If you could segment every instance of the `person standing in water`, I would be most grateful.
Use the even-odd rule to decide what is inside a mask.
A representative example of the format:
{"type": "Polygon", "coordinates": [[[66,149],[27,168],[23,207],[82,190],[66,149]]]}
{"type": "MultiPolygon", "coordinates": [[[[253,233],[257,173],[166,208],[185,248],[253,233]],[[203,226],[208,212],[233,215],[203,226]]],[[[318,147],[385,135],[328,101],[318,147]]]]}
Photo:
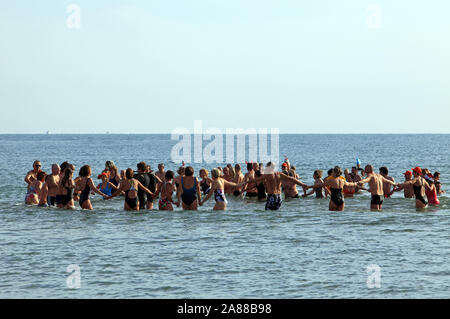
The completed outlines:
{"type": "Polygon", "coordinates": [[[433,175],[435,182],[435,184],[438,195],[443,195],[441,194],[447,193],[442,188],[440,180],[440,174],[439,172],[435,172],[433,175]]]}
{"type": "Polygon", "coordinates": [[[52,169],[52,174],[46,176],[45,182],[43,186],[43,193],[45,193],[45,197],[41,198],[40,205],[45,205],[46,202],[49,206],[55,206],[56,204],[56,198],[58,191],[59,184],[60,178],[60,168],[58,164],[52,164],[51,171],[52,169]]]}
{"type": "Polygon", "coordinates": [[[159,210],[168,210],[173,211],[173,205],[180,206],[180,202],[174,202],[172,198],[173,193],[176,189],[173,183],[174,175],[174,171],[169,170],[165,173],[164,180],[157,185],[157,189],[155,195],[156,198],[160,193],[160,198],[158,203],[159,205],[159,210]]]}
{"type": "Polygon", "coordinates": [[[216,202],[213,210],[226,210],[227,205],[227,201],[224,190],[226,186],[233,187],[239,186],[237,184],[228,181],[220,176],[218,169],[212,169],[211,172],[213,183],[212,181],[211,190],[208,194],[204,200],[200,201],[201,206],[205,202],[214,194],[214,198],[216,202]]]}
{"type": "Polygon", "coordinates": [[[425,193],[427,197],[428,201],[430,205],[436,206],[440,204],[440,202],[437,196],[437,191],[434,180],[433,176],[428,170],[428,173],[424,174],[424,177],[426,181],[427,181],[430,187],[430,190],[426,190],[425,193]]]}
{"type": "Polygon", "coordinates": [[[72,195],[73,189],[75,188],[75,184],[72,178],[73,178],[73,171],[71,167],[67,167],[64,171],[64,175],[61,179],[59,183],[59,191],[61,204],[60,204],[59,208],[70,209],[74,207],[74,203],[72,195]]]}
{"type": "Polygon", "coordinates": [[[39,204],[41,196],[42,196],[42,186],[44,182],[46,175],[46,173],[40,170],[32,180],[29,185],[25,199],[25,203],[28,205],[35,205],[39,204]]]}
{"type": "MultiPolygon", "coordinates": [[[[144,190],[145,187],[147,190],[149,187],[150,182],[150,178],[146,172],[147,168],[147,164],[145,162],[141,162],[137,164],[137,174],[134,175],[134,179],[135,179],[141,183],[144,188],[141,188],[138,189],[138,194],[139,210],[146,209],[148,201],[147,200],[147,195],[144,190]]],[[[153,205],[153,200],[151,199],[152,207],[153,205]]]]}
{"type": "MultiPolygon", "coordinates": [[[[154,174],[152,170],[150,165],[147,165],[145,173],[148,176],[149,180],[149,184],[148,188],[152,193],[156,193],[157,185],[157,184],[162,182],[162,181],[159,177],[154,174]]],[[[152,196],[148,194],[146,194],[147,198],[147,209],[153,209],[154,203],[153,205],[153,201],[157,198],[152,196]]]]}
{"type": "Polygon", "coordinates": [[[348,182],[343,178],[342,174],[342,170],[339,166],[335,166],[330,175],[325,179],[323,183],[318,182],[315,186],[318,187],[328,187],[330,194],[329,211],[343,211],[345,206],[343,191],[344,186],[356,187],[357,183],[352,182],[348,182]]]}
{"type": "MultiPolygon", "coordinates": [[[[232,182],[236,184],[241,184],[244,180],[244,176],[241,170],[241,168],[240,164],[235,164],[235,174],[234,178],[232,182]]],[[[235,196],[239,196],[241,195],[242,187],[241,187],[238,186],[233,188],[233,195],[235,196]]]]}
{"type": "Polygon", "coordinates": [[[393,186],[391,185],[395,185],[395,181],[394,178],[388,175],[389,174],[388,169],[387,167],[381,167],[379,170],[381,176],[383,176],[385,180],[383,182],[383,187],[384,197],[389,199],[394,192],[393,186]],[[394,184],[386,182],[388,180],[394,183],[394,184]]]}
{"type": "Polygon", "coordinates": [[[103,172],[96,178],[101,179],[101,183],[99,183],[96,188],[106,195],[109,196],[111,195],[113,191],[117,190],[117,187],[109,181],[109,177],[107,173],[103,172]]]}
{"type": "Polygon", "coordinates": [[[303,187],[307,185],[298,180],[281,172],[274,172],[275,168],[272,162],[267,162],[266,167],[264,174],[260,177],[254,178],[243,182],[252,183],[265,182],[267,193],[267,198],[265,208],[267,210],[278,210],[281,206],[282,202],[281,197],[281,185],[282,181],[290,181],[294,183],[303,187]]]}
{"type": "Polygon", "coordinates": [[[27,189],[29,189],[32,182],[37,179],[37,174],[41,171],[41,167],[42,167],[41,163],[39,160],[35,160],[33,164],[33,169],[29,171],[26,175],[24,180],[27,184],[27,189]]]}
{"type": "Polygon", "coordinates": [[[165,170],[164,172],[165,167],[163,163],[159,163],[161,164],[158,164],[158,170],[155,174],[163,183],[165,180],[165,170]]]}
{"type": "Polygon", "coordinates": [[[420,167],[414,167],[416,168],[412,169],[413,173],[413,179],[411,179],[411,180],[398,185],[398,186],[402,186],[405,187],[410,184],[413,186],[414,194],[415,192],[416,204],[416,208],[419,209],[425,208],[428,206],[428,202],[425,198],[425,189],[430,190],[431,190],[430,186],[429,185],[425,179],[420,175],[422,175],[422,171],[420,167]]]}
{"type": "MultiPolygon", "coordinates": [[[[403,190],[404,192],[404,197],[407,198],[415,198],[414,191],[412,184],[406,184],[406,185],[395,188],[394,191],[395,192],[403,190]]],[[[406,172],[402,174],[405,176],[405,182],[407,182],[411,180],[413,175],[411,171],[406,171],[406,172]]]]}
{"type": "Polygon", "coordinates": [[[256,185],[254,182],[249,181],[255,178],[255,172],[253,169],[253,164],[251,163],[247,163],[247,168],[248,172],[245,174],[244,178],[244,182],[246,182],[246,186],[244,187],[243,191],[246,191],[246,197],[250,198],[255,197],[258,195],[256,185]]]}
{"type": "Polygon", "coordinates": [[[324,198],[324,189],[325,191],[325,196],[327,193],[326,188],[319,185],[323,185],[322,174],[323,174],[322,170],[315,170],[313,174],[314,182],[315,180],[314,185],[310,186],[304,188],[305,192],[302,196],[305,197],[314,194],[316,195],[316,198],[324,198]],[[312,188],[312,190],[311,191],[307,193],[306,190],[310,188],[312,188]]]}
{"type": "Polygon", "coordinates": [[[145,192],[151,196],[155,196],[155,194],[141,184],[138,180],[134,178],[134,173],[133,169],[129,168],[125,172],[126,180],[122,181],[119,187],[111,196],[107,196],[107,200],[115,197],[123,192],[125,193],[124,210],[129,211],[133,210],[134,211],[139,211],[140,206],[139,203],[138,192],[140,188],[145,192]]]}
{"type": "Polygon", "coordinates": [[[79,200],[79,204],[82,209],[92,210],[93,208],[89,197],[91,190],[96,193],[104,197],[108,196],[97,189],[91,177],[91,168],[89,165],[85,165],[80,168],[79,175],[80,178],[76,184],[75,191],[74,191],[78,196],[79,200]]]}
{"type": "Polygon", "coordinates": [[[200,184],[200,185],[203,195],[207,195],[209,192],[211,187],[212,181],[213,180],[208,177],[209,174],[207,169],[201,168],[199,171],[199,175],[201,179],[200,184]]]}
{"type": "Polygon", "coordinates": [[[366,165],[365,170],[367,177],[358,182],[359,186],[369,182],[369,189],[371,193],[372,198],[371,199],[371,207],[370,205],[371,210],[378,210],[378,211],[382,210],[382,206],[384,198],[385,192],[385,184],[396,186],[394,182],[386,178],[380,174],[373,173],[373,167],[370,165],[366,165]]]}
{"type": "Polygon", "coordinates": [[[194,175],[194,170],[191,166],[187,166],[184,172],[184,176],[180,178],[180,187],[177,188],[177,193],[178,201],[182,203],[183,210],[197,210],[198,206],[201,202],[200,184],[198,180],[194,175]]]}
{"type": "MultiPolygon", "coordinates": [[[[356,191],[356,187],[346,186],[345,185],[343,189],[344,197],[344,198],[353,197],[356,191]]],[[[344,176],[346,181],[350,183],[351,183],[355,182],[352,177],[348,169],[345,169],[344,172],[344,176]]]]}

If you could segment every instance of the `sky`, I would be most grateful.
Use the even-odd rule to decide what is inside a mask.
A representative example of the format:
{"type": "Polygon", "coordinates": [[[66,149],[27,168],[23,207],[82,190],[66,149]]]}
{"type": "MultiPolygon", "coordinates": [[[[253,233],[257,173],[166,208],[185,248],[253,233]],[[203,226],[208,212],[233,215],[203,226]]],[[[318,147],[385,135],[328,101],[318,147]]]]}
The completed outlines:
{"type": "Polygon", "coordinates": [[[204,128],[278,128],[281,133],[450,133],[448,122],[450,117],[450,2],[445,0],[422,1],[410,0],[367,1],[361,0],[323,0],[313,1],[291,0],[126,0],[80,0],[72,1],[52,0],[0,1],[0,133],[123,133],[169,133],[181,127],[193,130],[194,120],[202,120],[204,128]],[[81,10],[70,11],[71,3],[81,10]]]}

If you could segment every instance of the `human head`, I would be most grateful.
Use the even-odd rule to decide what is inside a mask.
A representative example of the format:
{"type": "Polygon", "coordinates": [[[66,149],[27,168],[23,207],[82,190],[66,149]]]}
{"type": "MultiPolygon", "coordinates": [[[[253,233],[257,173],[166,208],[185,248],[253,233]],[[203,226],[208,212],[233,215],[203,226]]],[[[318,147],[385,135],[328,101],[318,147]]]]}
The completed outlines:
{"type": "Polygon", "coordinates": [[[163,172],[165,167],[163,163],[159,163],[158,166],[158,170],[161,172],[163,172]]]}
{"type": "Polygon", "coordinates": [[[331,176],[333,173],[333,169],[329,169],[327,172],[328,176],[331,176]]]}
{"type": "Polygon", "coordinates": [[[52,164],[51,171],[52,169],[52,175],[59,175],[60,171],[60,166],[57,164],[52,164]]]}
{"type": "Polygon", "coordinates": [[[322,174],[323,174],[322,170],[315,170],[313,176],[313,178],[318,179],[322,178],[322,174]]]}
{"type": "Polygon", "coordinates": [[[357,167],[353,166],[351,170],[351,172],[353,175],[357,175],[358,174],[358,170],[357,167]]]}
{"type": "Polygon", "coordinates": [[[217,168],[213,168],[211,171],[211,176],[215,179],[217,179],[220,175],[220,173],[218,169],[217,168]]]}
{"type": "Polygon", "coordinates": [[[97,178],[102,180],[104,182],[108,181],[108,174],[104,172],[100,174],[100,176],[99,174],[97,178]]]}
{"type": "Polygon", "coordinates": [[[165,174],[165,180],[168,181],[172,180],[174,177],[174,172],[170,170],[168,170],[165,174]]]}
{"type": "Polygon", "coordinates": [[[187,167],[186,167],[185,171],[185,175],[188,176],[192,176],[194,175],[194,171],[193,167],[189,166],[187,167]]]}
{"type": "Polygon", "coordinates": [[[383,166],[384,167],[380,167],[379,171],[381,175],[388,175],[388,168],[383,166]]]}
{"type": "Polygon", "coordinates": [[[89,177],[91,174],[91,167],[89,165],[85,165],[81,167],[79,172],[79,176],[82,177],[89,177]]]}
{"type": "Polygon", "coordinates": [[[235,164],[235,172],[240,172],[241,171],[241,167],[240,164],[235,164]]]}
{"type": "Polygon", "coordinates": [[[185,168],[184,166],[180,166],[178,170],[177,169],[177,174],[181,176],[183,176],[185,173],[185,168]]]}
{"type": "Polygon", "coordinates": [[[422,174],[422,169],[420,167],[416,167],[412,169],[414,176],[421,176],[422,174]]]}
{"type": "Polygon", "coordinates": [[[287,171],[288,167],[288,165],[285,161],[282,165],[282,171],[287,171]]]}
{"type": "Polygon", "coordinates": [[[33,163],[33,168],[35,172],[40,171],[40,170],[42,166],[40,161],[39,160],[35,160],[33,163]]]}
{"type": "Polygon", "coordinates": [[[366,174],[372,174],[373,172],[373,166],[369,164],[365,166],[365,170],[364,170],[366,174]]]}
{"type": "Polygon", "coordinates": [[[411,179],[413,174],[412,173],[411,171],[405,171],[407,172],[403,173],[405,176],[405,180],[407,181],[411,179]]]}
{"type": "Polygon", "coordinates": [[[61,180],[60,185],[61,185],[65,186],[68,180],[71,179],[74,171],[70,168],[69,167],[65,169],[64,172],[63,178],[61,180]]]}
{"type": "Polygon", "coordinates": [[[132,168],[129,168],[126,170],[125,177],[126,175],[126,179],[130,180],[131,179],[134,177],[134,172],[132,168]]]}
{"type": "Polygon", "coordinates": [[[40,170],[37,174],[37,180],[41,181],[42,183],[45,180],[46,174],[45,172],[41,171],[40,170]]]}
{"type": "Polygon", "coordinates": [[[60,173],[63,173],[66,168],[68,167],[69,163],[66,161],[64,162],[60,165],[60,173]]]}
{"type": "Polygon", "coordinates": [[[137,169],[139,173],[144,173],[146,171],[147,165],[146,163],[142,161],[143,162],[139,162],[137,165],[137,169]]]}
{"type": "Polygon", "coordinates": [[[202,179],[208,177],[208,170],[204,169],[206,168],[201,168],[199,171],[199,175],[202,179]]]}
{"type": "Polygon", "coordinates": [[[248,171],[252,171],[253,170],[253,166],[252,163],[247,163],[247,169],[248,171]]]}
{"type": "Polygon", "coordinates": [[[435,180],[439,180],[440,178],[440,173],[439,172],[435,172],[433,175],[433,176],[435,180]]]}
{"type": "Polygon", "coordinates": [[[339,166],[335,166],[333,169],[333,173],[335,177],[338,177],[342,175],[342,170],[339,166]]]}
{"type": "Polygon", "coordinates": [[[108,170],[113,166],[115,166],[114,162],[109,160],[105,162],[105,169],[109,169],[108,170]]]}

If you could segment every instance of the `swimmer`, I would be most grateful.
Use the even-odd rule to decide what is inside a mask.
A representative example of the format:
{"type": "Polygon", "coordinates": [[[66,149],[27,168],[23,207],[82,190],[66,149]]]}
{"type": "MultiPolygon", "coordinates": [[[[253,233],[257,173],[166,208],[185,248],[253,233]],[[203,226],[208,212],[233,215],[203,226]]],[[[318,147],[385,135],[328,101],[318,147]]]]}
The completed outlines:
{"type": "MultiPolygon", "coordinates": [[[[235,164],[234,171],[235,169],[235,175],[233,180],[231,181],[236,184],[241,184],[244,180],[244,174],[242,173],[240,164],[235,164]]],[[[237,186],[233,188],[233,195],[236,196],[240,196],[242,192],[242,187],[237,186]]]]}
{"type": "MultiPolygon", "coordinates": [[[[146,209],[148,201],[147,200],[148,198],[146,193],[143,189],[145,188],[148,189],[150,184],[150,178],[146,172],[147,170],[147,165],[145,162],[141,162],[137,164],[137,174],[134,175],[134,179],[135,179],[141,183],[144,188],[138,188],[138,194],[139,210],[146,209]]],[[[150,198],[151,205],[153,208],[153,198],[150,198]]],[[[156,189],[153,189],[152,193],[154,193],[156,189]]]]}
{"type": "Polygon", "coordinates": [[[64,175],[60,180],[58,187],[59,187],[58,192],[60,195],[60,208],[69,209],[73,208],[74,206],[72,195],[72,192],[75,187],[75,184],[72,178],[73,176],[73,171],[71,167],[67,167],[64,171],[64,175]]]}
{"type": "MultiPolygon", "coordinates": [[[[118,188],[120,183],[123,178],[120,177],[118,173],[118,169],[113,163],[108,166],[108,172],[109,182],[113,184],[116,188],[118,188]]],[[[122,170],[121,173],[125,174],[125,171],[122,170]]]]}
{"type": "Polygon", "coordinates": [[[207,169],[201,168],[199,172],[199,175],[201,179],[200,184],[200,185],[203,195],[207,195],[209,192],[211,187],[212,181],[213,180],[208,177],[209,173],[207,169]]]}
{"type": "Polygon", "coordinates": [[[165,180],[165,167],[163,163],[159,163],[161,164],[158,164],[158,170],[155,174],[163,183],[165,180]]]}
{"type": "Polygon", "coordinates": [[[101,179],[101,183],[99,183],[96,188],[106,195],[109,196],[111,195],[113,191],[117,190],[117,187],[109,181],[109,177],[107,173],[103,172],[96,178],[101,179]]]}
{"type": "Polygon", "coordinates": [[[328,187],[330,194],[329,211],[343,211],[345,206],[343,191],[344,186],[349,186],[356,187],[357,183],[352,182],[348,182],[343,178],[342,174],[342,170],[339,166],[335,166],[330,175],[325,179],[323,183],[318,182],[315,187],[328,187]]]}
{"type": "Polygon", "coordinates": [[[425,193],[427,197],[428,201],[430,205],[436,206],[440,204],[440,202],[437,196],[437,191],[434,180],[433,175],[427,169],[428,173],[424,174],[424,177],[425,179],[428,183],[430,187],[430,190],[425,190],[425,193]]]}
{"type": "Polygon", "coordinates": [[[212,177],[212,181],[211,190],[206,197],[206,198],[198,203],[201,205],[209,199],[213,194],[216,202],[213,210],[226,210],[227,204],[227,200],[225,196],[225,192],[224,190],[227,185],[230,187],[234,187],[239,186],[235,183],[230,182],[223,178],[219,176],[220,174],[219,169],[212,169],[211,173],[212,177]]]}
{"type": "MultiPolygon", "coordinates": [[[[147,165],[145,172],[149,179],[149,184],[148,188],[152,193],[156,193],[157,184],[162,182],[162,180],[154,174],[152,170],[150,165],[147,165]]],[[[147,209],[153,209],[153,201],[157,198],[152,196],[148,194],[146,194],[147,198],[147,209]]]]}
{"type": "Polygon", "coordinates": [[[26,175],[24,180],[27,184],[27,188],[28,190],[30,186],[33,181],[36,180],[37,176],[37,174],[41,171],[41,167],[42,167],[41,163],[39,160],[35,160],[33,164],[33,169],[29,171],[26,175]]]}
{"type": "Polygon", "coordinates": [[[324,198],[324,189],[326,195],[326,188],[319,185],[323,185],[322,174],[323,174],[322,170],[315,170],[313,174],[314,182],[315,180],[314,185],[306,187],[305,188],[305,193],[301,196],[306,197],[313,194],[317,195],[316,196],[316,198],[324,198]],[[306,193],[306,190],[310,188],[312,188],[312,190],[308,193],[306,193]]]}
{"type": "Polygon", "coordinates": [[[55,206],[56,204],[56,197],[58,192],[60,177],[60,166],[57,164],[52,164],[51,171],[52,169],[52,174],[46,176],[45,182],[43,186],[43,193],[45,193],[45,196],[42,196],[41,200],[39,204],[40,205],[42,206],[46,204],[46,203],[50,206],[55,206]]]}
{"type": "Polygon", "coordinates": [[[164,180],[157,184],[157,189],[155,195],[156,198],[160,193],[160,198],[158,203],[159,205],[159,210],[168,210],[173,211],[173,204],[179,207],[181,203],[177,202],[173,202],[172,195],[175,190],[175,186],[173,183],[174,175],[174,171],[169,170],[165,173],[164,180]]]}
{"type": "MultiPolygon", "coordinates": [[[[346,186],[345,185],[343,189],[344,197],[344,198],[353,197],[356,191],[356,187],[346,186]]],[[[352,178],[348,169],[345,169],[344,172],[344,176],[346,181],[350,183],[353,183],[354,181],[352,178]]]]}
{"type": "Polygon", "coordinates": [[[435,172],[433,175],[435,182],[435,184],[438,195],[443,195],[441,194],[447,193],[442,188],[440,180],[440,174],[439,172],[435,172]]]}
{"type": "MultiPolygon", "coordinates": [[[[227,166],[225,167],[223,167],[223,174],[222,178],[228,182],[231,182],[233,178],[230,173],[229,167],[227,166]]],[[[231,194],[232,190],[232,188],[229,184],[225,184],[225,190],[224,190],[227,195],[231,194]]]]}
{"type": "Polygon", "coordinates": [[[372,165],[366,165],[365,170],[367,177],[358,182],[358,186],[367,183],[369,184],[369,189],[371,193],[371,204],[370,206],[371,210],[378,210],[378,211],[382,210],[382,206],[384,198],[386,187],[385,189],[385,184],[394,185],[395,187],[395,183],[391,180],[384,177],[383,175],[374,173],[372,165]]]}
{"type": "Polygon", "coordinates": [[[281,172],[274,172],[274,166],[272,162],[267,162],[265,172],[262,176],[243,181],[245,182],[257,184],[259,182],[264,181],[266,186],[267,192],[267,198],[265,208],[267,210],[278,210],[281,206],[281,184],[283,180],[287,180],[292,182],[303,187],[307,185],[298,180],[281,172]]]}
{"type": "Polygon", "coordinates": [[[182,166],[178,168],[177,173],[178,174],[174,179],[175,186],[178,188],[180,187],[180,183],[182,178],[185,174],[185,168],[186,167],[182,166]]]}
{"type": "Polygon", "coordinates": [[[35,205],[39,204],[41,195],[42,193],[42,186],[45,180],[46,174],[45,172],[41,171],[39,171],[36,175],[35,177],[29,179],[31,180],[29,185],[25,199],[25,203],[28,205],[35,205]]]}
{"type": "Polygon", "coordinates": [[[201,201],[200,184],[198,180],[194,175],[194,170],[191,166],[187,166],[184,172],[185,175],[180,178],[180,187],[177,188],[177,193],[178,201],[182,203],[183,210],[197,210],[199,203],[201,207],[202,202],[201,201]]]}
{"type": "Polygon", "coordinates": [[[250,198],[257,197],[258,193],[257,192],[256,183],[252,182],[249,181],[255,178],[255,172],[253,169],[253,164],[251,163],[247,163],[247,172],[244,177],[245,186],[242,192],[246,191],[246,197],[250,198]]]}
{"type": "Polygon", "coordinates": [[[393,185],[395,185],[395,182],[394,178],[388,175],[388,168],[386,167],[382,167],[379,169],[380,175],[384,177],[383,184],[383,189],[384,197],[389,199],[394,192],[392,184],[393,185]],[[388,183],[387,180],[388,180],[394,183],[394,184],[388,183]]]}
{"type": "MultiPolygon", "coordinates": [[[[300,198],[296,185],[298,185],[290,180],[283,180],[281,182],[283,192],[284,190],[285,199],[290,198],[300,198]]],[[[286,168],[281,172],[281,173],[287,176],[293,177],[293,178],[297,180],[297,178],[295,178],[295,174],[291,170],[287,169],[288,168],[287,164],[286,166],[284,162],[282,167],[286,168]]]]}
{"type": "MultiPolygon", "coordinates": [[[[407,198],[415,198],[414,191],[412,184],[406,184],[406,185],[395,188],[394,191],[395,192],[403,190],[404,192],[404,197],[407,198]]],[[[406,171],[406,172],[402,174],[405,176],[405,182],[407,182],[411,180],[413,175],[411,171],[406,171]]]]}
{"type": "Polygon", "coordinates": [[[110,196],[105,199],[110,199],[115,197],[123,192],[125,193],[124,210],[129,211],[133,210],[134,211],[139,211],[140,208],[138,194],[139,189],[141,189],[145,192],[151,196],[155,196],[155,194],[141,184],[138,180],[134,178],[134,172],[132,168],[127,168],[125,175],[126,179],[120,183],[119,188],[110,196]]]}
{"type": "Polygon", "coordinates": [[[92,210],[93,208],[89,197],[91,190],[95,193],[105,197],[107,196],[96,188],[93,181],[91,177],[91,168],[89,165],[85,165],[80,168],[79,175],[80,179],[76,184],[74,193],[78,194],[79,204],[82,209],[92,210]]]}
{"type": "MultiPolygon", "coordinates": [[[[256,187],[258,192],[258,200],[263,201],[261,200],[266,200],[267,196],[266,189],[265,181],[261,181],[256,183],[256,187]]],[[[255,177],[257,178],[262,176],[263,175],[260,170],[257,170],[255,173],[255,177]]]]}
{"type": "Polygon", "coordinates": [[[425,189],[430,190],[432,190],[431,189],[428,183],[421,175],[422,175],[422,171],[420,167],[414,167],[416,168],[412,169],[413,173],[413,179],[412,179],[397,186],[401,186],[405,187],[407,185],[411,184],[413,187],[414,192],[416,200],[416,208],[419,209],[425,208],[428,206],[428,202],[425,198],[425,189]]]}

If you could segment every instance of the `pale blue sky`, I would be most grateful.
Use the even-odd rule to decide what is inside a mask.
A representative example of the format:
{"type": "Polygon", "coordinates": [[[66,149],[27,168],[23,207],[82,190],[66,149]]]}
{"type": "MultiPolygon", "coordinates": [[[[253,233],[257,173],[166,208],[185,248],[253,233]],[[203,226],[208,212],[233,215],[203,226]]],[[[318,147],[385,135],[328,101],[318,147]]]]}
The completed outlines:
{"type": "Polygon", "coordinates": [[[0,133],[41,133],[49,130],[55,133],[169,133],[176,127],[193,128],[194,119],[203,120],[203,127],[234,128],[279,128],[282,133],[449,133],[450,103],[450,30],[450,1],[420,1],[390,0],[386,1],[338,0],[301,1],[297,0],[241,0],[99,1],[22,0],[0,2],[0,133]],[[81,9],[81,30],[66,27],[67,5],[77,3],[81,9]],[[381,10],[381,29],[367,28],[368,4],[377,4],[381,10]]]}

